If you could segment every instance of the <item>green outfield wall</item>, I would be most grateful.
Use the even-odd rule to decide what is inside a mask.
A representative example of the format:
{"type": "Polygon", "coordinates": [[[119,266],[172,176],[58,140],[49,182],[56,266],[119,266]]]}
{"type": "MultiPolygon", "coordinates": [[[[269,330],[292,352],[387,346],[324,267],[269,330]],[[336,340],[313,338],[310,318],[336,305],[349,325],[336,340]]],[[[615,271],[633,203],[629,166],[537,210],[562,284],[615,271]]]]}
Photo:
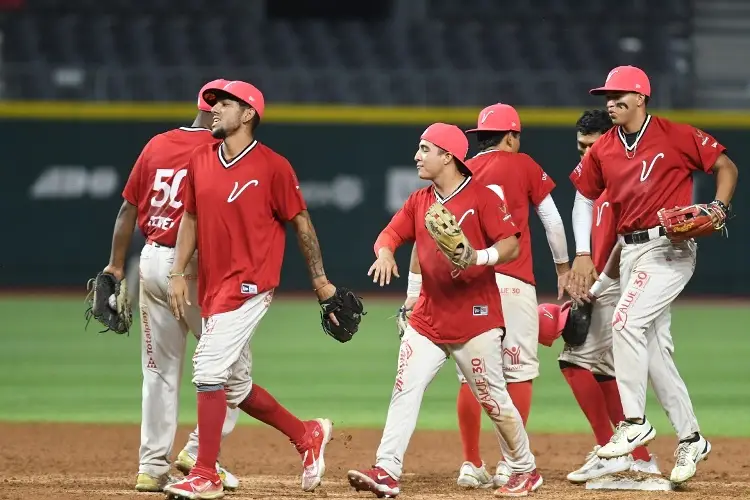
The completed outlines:
{"type": "MultiPolygon", "coordinates": [[[[176,126],[191,124],[195,111],[190,104],[95,104],[33,102],[0,104],[0,135],[4,141],[0,205],[5,223],[0,250],[0,287],[81,287],[85,280],[106,264],[114,219],[121,201],[120,193],[133,162],[150,136],[176,126]]],[[[479,109],[330,107],[269,105],[265,121],[258,130],[258,139],[285,155],[295,167],[321,241],[328,277],[365,293],[377,290],[365,274],[373,259],[372,246],[377,235],[410,192],[423,185],[416,176],[412,159],[420,133],[433,121],[453,122],[469,128],[479,109]]],[[[738,216],[730,223],[730,239],[713,237],[700,241],[697,271],[688,288],[688,293],[750,295],[750,267],[745,256],[750,245],[747,217],[750,188],[744,178],[745,165],[750,164],[750,114],[694,112],[655,113],[702,127],[725,144],[741,171],[734,207],[738,216]]],[[[571,252],[574,245],[569,223],[574,191],[566,176],[577,163],[574,125],[581,109],[519,109],[523,123],[522,150],[535,158],[559,185],[553,195],[567,225],[571,252]]],[[[554,270],[543,230],[537,218],[531,215],[535,269],[540,288],[550,291],[555,286],[554,270]]],[[[308,278],[294,238],[288,238],[282,285],[283,290],[309,290],[308,278]]],[[[696,178],[696,200],[710,201],[714,193],[714,178],[702,174],[696,178]]],[[[405,272],[409,249],[402,249],[397,257],[405,272]]],[[[402,279],[392,291],[404,289],[407,283],[402,279]]]]}

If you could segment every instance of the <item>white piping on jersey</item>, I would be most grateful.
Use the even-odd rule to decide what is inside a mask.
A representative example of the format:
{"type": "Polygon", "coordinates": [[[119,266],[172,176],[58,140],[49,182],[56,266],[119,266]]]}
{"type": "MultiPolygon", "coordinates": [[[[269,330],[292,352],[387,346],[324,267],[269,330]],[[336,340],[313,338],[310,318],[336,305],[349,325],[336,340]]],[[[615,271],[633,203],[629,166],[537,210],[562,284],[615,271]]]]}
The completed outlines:
{"type": "Polygon", "coordinates": [[[467,186],[470,181],[472,177],[468,176],[450,195],[445,198],[442,198],[433,185],[433,191],[436,197],[437,201],[443,204],[447,203],[451,199],[456,196],[459,192],[467,186]]]}
{"type": "Polygon", "coordinates": [[[201,127],[186,127],[182,126],[178,129],[188,132],[207,131],[211,131],[207,128],[201,127]]]}
{"type": "Polygon", "coordinates": [[[631,151],[636,148],[641,138],[645,132],[647,127],[650,123],[651,115],[647,114],[646,120],[637,134],[635,140],[632,145],[628,146],[626,137],[623,131],[621,126],[618,126],[617,132],[620,139],[627,151],[631,151]]]}
{"type": "Polygon", "coordinates": [[[252,140],[254,141],[250,144],[232,160],[229,163],[225,160],[223,152],[224,142],[222,142],[217,150],[219,159],[221,163],[225,169],[229,168],[239,161],[253,149],[257,144],[257,140],[252,140]]]}
{"type": "Polygon", "coordinates": [[[481,151],[474,155],[471,159],[473,159],[485,154],[496,152],[497,152],[501,151],[497,149],[486,149],[488,150],[481,151]]]}

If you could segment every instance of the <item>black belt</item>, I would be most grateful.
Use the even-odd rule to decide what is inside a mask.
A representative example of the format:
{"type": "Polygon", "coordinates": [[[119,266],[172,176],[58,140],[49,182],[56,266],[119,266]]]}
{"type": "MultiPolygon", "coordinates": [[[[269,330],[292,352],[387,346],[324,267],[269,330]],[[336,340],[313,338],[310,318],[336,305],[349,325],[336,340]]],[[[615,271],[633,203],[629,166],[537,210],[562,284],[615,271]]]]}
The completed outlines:
{"type": "Polygon", "coordinates": [[[174,246],[172,246],[164,245],[150,239],[148,239],[147,242],[147,244],[157,247],[172,248],[174,248],[174,246]]]}
{"type": "Polygon", "coordinates": [[[653,233],[657,231],[649,230],[643,230],[637,231],[623,235],[623,239],[626,244],[638,244],[645,243],[649,241],[657,238],[666,235],[666,231],[664,227],[660,226],[658,228],[658,235],[653,233]]]}

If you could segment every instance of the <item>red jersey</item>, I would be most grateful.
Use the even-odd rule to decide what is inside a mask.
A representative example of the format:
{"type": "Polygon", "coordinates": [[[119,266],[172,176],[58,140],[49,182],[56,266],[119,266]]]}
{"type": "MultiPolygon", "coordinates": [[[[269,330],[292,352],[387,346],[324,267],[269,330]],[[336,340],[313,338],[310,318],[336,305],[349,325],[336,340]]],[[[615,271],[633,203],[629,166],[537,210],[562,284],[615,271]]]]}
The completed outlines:
{"type": "Polygon", "coordinates": [[[582,195],[594,201],[607,188],[609,200],[617,209],[617,233],[624,234],[659,226],[657,213],[661,208],[692,204],[692,173],[699,169],[709,174],[716,160],[726,150],[714,138],[690,125],[677,123],[661,118],[648,115],[633,144],[628,147],[624,133],[619,126],[612,128],[597,140],[576,169],[575,185],[582,195]]]}
{"type": "Polygon", "coordinates": [[[555,187],[555,183],[531,157],[523,153],[511,153],[502,151],[490,150],[478,154],[466,162],[476,181],[489,187],[504,200],[520,233],[518,258],[510,262],[496,265],[495,272],[510,276],[535,286],[533,270],[531,239],[529,229],[529,205],[538,206],[555,187]]]}
{"type": "Polygon", "coordinates": [[[222,143],[203,146],[195,151],[190,161],[184,198],[185,210],[197,216],[197,239],[199,271],[199,299],[204,317],[237,309],[247,300],[257,294],[274,289],[279,283],[285,245],[285,223],[307,208],[295,173],[289,162],[282,156],[257,141],[253,142],[231,161],[225,160],[222,143]]]}
{"type": "Polygon", "coordinates": [[[183,186],[191,153],[198,146],[216,142],[207,128],[181,127],[154,136],[144,147],[131,172],[122,193],[124,199],[138,208],[138,226],[146,238],[165,246],[174,247],[180,222],[183,212],[183,186]]]}
{"type": "Polygon", "coordinates": [[[393,217],[386,229],[400,240],[399,244],[405,241],[416,241],[418,256],[422,277],[422,286],[419,298],[410,317],[410,323],[414,329],[435,343],[463,343],[491,329],[504,326],[499,291],[496,283],[494,270],[488,266],[471,266],[463,271],[454,279],[451,274],[453,267],[449,260],[442,254],[425,228],[424,217],[430,205],[439,200],[455,216],[467,238],[475,249],[485,249],[503,238],[519,234],[505,205],[494,193],[469,177],[449,197],[441,198],[432,186],[425,187],[411,194],[403,206],[393,217]]]}
{"type": "Polygon", "coordinates": [[[592,259],[598,274],[603,272],[610,255],[617,241],[616,222],[616,218],[613,209],[607,197],[607,191],[604,191],[600,197],[594,203],[594,214],[592,225],[591,241],[592,247],[592,259]]]}

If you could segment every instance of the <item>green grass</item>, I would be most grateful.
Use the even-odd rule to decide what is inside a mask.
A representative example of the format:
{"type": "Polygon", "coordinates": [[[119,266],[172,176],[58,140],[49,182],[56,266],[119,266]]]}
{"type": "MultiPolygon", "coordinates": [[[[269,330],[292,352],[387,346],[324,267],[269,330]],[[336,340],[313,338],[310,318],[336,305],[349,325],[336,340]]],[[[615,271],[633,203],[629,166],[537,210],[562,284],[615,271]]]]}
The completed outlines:
{"type": "MultiPolygon", "coordinates": [[[[98,323],[92,322],[84,332],[83,299],[39,298],[0,298],[0,420],[23,421],[140,422],[141,371],[138,327],[127,337],[110,333],[98,335],[98,323]]],[[[396,370],[398,339],[393,316],[397,302],[369,300],[362,328],[351,343],[340,344],[324,335],[319,326],[318,305],[312,300],[276,300],[262,324],[252,344],[254,380],[265,387],[286,406],[302,416],[328,416],[340,426],[382,427],[396,370]]],[[[690,391],[703,431],[710,435],[750,436],[750,344],[746,334],[750,318],[750,309],[740,306],[682,305],[674,309],[673,322],[677,363],[690,391]]],[[[551,348],[540,347],[541,375],[534,385],[534,398],[529,430],[539,432],[588,432],[588,427],[557,367],[556,357],[561,347],[557,344],[551,348]]],[[[428,390],[420,414],[419,429],[452,429],[456,427],[455,398],[458,385],[453,362],[449,360],[428,390]]],[[[190,353],[196,342],[190,339],[181,395],[181,421],[195,423],[195,395],[190,382],[190,353]]],[[[660,432],[671,433],[671,427],[662,410],[650,395],[648,416],[660,432]]]]}

